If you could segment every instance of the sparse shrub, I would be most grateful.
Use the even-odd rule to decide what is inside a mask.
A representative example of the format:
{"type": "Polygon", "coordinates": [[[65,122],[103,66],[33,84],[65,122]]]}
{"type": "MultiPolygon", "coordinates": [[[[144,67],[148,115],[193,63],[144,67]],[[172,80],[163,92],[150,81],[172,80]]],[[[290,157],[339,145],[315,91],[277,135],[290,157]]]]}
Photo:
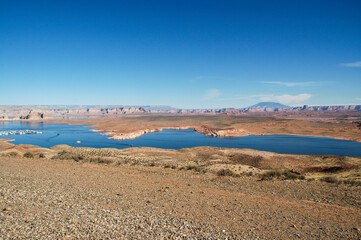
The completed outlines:
{"type": "Polygon", "coordinates": [[[352,165],[348,165],[344,164],[341,166],[330,166],[332,167],[327,166],[311,167],[302,169],[302,172],[306,173],[311,172],[315,172],[330,173],[334,173],[346,171],[353,169],[357,169],[359,167],[352,165]]]}
{"type": "Polygon", "coordinates": [[[217,176],[227,176],[238,177],[239,175],[228,169],[222,169],[218,171],[217,172],[217,176]]]}
{"type": "Polygon", "coordinates": [[[11,157],[17,157],[20,155],[18,153],[14,152],[10,152],[9,155],[11,157]]]}
{"type": "Polygon", "coordinates": [[[167,164],[162,167],[166,168],[177,169],[177,166],[169,164],[167,164]]]}
{"type": "Polygon", "coordinates": [[[260,175],[262,181],[265,180],[270,180],[274,178],[280,179],[283,180],[294,180],[298,179],[301,180],[305,179],[305,176],[291,170],[292,171],[285,171],[275,170],[271,170],[273,171],[269,171],[260,175]]]}
{"type": "Polygon", "coordinates": [[[40,158],[45,158],[45,157],[44,153],[39,153],[38,156],[40,158]]]}
{"type": "Polygon", "coordinates": [[[196,172],[203,173],[203,174],[207,172],[207,170],[203,168],[199,167],[198,166],[195,170],[196,172]]]}
{"type": "Polygon", "coordinates": [[[229,156],[230,161],[237,164],[241,164],[251,166],[258,168],[259,168],[263,159],[263,157],[261,156],[255,156],[244,154],[238,153],[240,154],[234,154],[229,156]]]}
{"type": "Polygon", "coordinates": [[[67,160],[73,160],[78,162],[79,161],[84,160],[84,158],[82,156],[68,152],[64,150],[62,151],[57,153],[57,155],[53,156],[52,159],[67,160]]]}
{"type": "Polygon", "coordinates": [[[63,151],[56,153],[58,154],[54,156],[50,159],[58,159],[62,160],[67,159],[71,159],[70,153],[66,152],[68,151],[63,150],[63,151]]]}
{"type": "Polygon", "coordinates": [[[80,160],[84,160],[84,158],[82,156],[74,155],[70,157],[72,158],[71,159],[77,162],[82,161],[80,160]]]}
{"type": "Polygon", "coordinates": [[[141,163],[138,161],[133,161],[129,164],[132,166],[140,165],[141,163]]]}
{"type": "MultiPolygon", "coordinates": [[[[183,166],[178,169],[181,170],[192,170],[196,172],[202,173],[206,173],[207,172],[206,169],[203,168],[199,166],[195,165],[192,164],[192,165],[183,166]]],[[[172,169],[176,169],[178,167],[173,165],[172,164],[172,169]]]]}
{"type": "Polygon", "coordinates": [[[189,165],[184,168],[187,170],[194,170],[198,167],[195,165],[189,165]]]}
{"type": "Polygon", "coordinates": [[[361,181],[351,180],[342,180],[344,181],[339,180],[335,177],[331,176],[327,176],[320,179],[320,180],[328,183],[339,184],[345,184],[353,186],[361,186],[361,181]]]}
{"type": "Polygon", "coordinates": [[[261,180],[270,180],[274,178],[279,178],[282,174],[282,172],[281,171],[273,170],[271,171],[266,172],[262,174],[261,175],[261,180]]]}
{"type": "Polygon", "coordinates": [[[99,158],[91,158],[90,161],[92,163],[107,164],[109,164],[113,162],[111,159],[107,159],[98,157],[99,158]]]}
{"type": "Polygon", "coordinates": [[[295,173],[290,171],[287,171],[283,173],[283,176],[287,179],[296,180],[294,179],[299,179],[300,175],[299,175],[295,173]]]}
{"type": "Polygon", "coordinates": [[[110,164],[113,163],[113,160],[109,159],[103,159],[100,163],[110,164]]]}
{"type": "Polygon", "coordinates": [[[205,173],[206,171],[206,170],[196,165],[188,165],[187,167],[186,165],[186,170],[191,170],[201,173],[205,173]]]}
{"type": "Polygon", "coordinates": [[[350,180],[344,180],[343,183],[346,184],[353,186],[361,186],[361,182],[360,181],[350,180]]]}
{"type": "Polygon", "coordinates": [[[28,158],[34,158],[34,155],[32,153],[28,152],[27,152],[23,154],[23,157],[28,158]]]}
{"type": "Polygon", "coordinates": [[[328,176],[326,177],[324,177],[319,180],[330,183],[338,183],[339,182],[336,177],[328,176]]]}

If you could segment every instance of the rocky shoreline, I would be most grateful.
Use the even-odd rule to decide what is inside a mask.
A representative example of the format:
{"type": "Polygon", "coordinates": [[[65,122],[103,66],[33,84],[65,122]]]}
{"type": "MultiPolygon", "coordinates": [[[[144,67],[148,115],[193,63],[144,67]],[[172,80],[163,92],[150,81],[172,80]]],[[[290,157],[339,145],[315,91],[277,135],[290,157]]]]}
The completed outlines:
{"type": "Polygon", "coordinates": [[[102,135],[109,136],[109,139],[122,140],[129,140],[134,139],[148,133],[156,132],[160,132],[166,129],[177,130],[183,130],[190,129],[207,136],[218,137],[222,138],[223,137],[235,137],[239,136],[260,135],[264,134],[252,134],[244,129],[212,129],[205,127],[197,127],[185,126],[183,127],[166,127],[150,129],[146,129],[136,130],[132,132],[125,132],[113,131],[98,129],[92,129],[92,131],[97,132],[101,132],[102,135]]]}
{"type": "Polygon", "coordinates": [[[165,129],[171,129],[178,130],[193,129],[190,127],[164,127],[166,128],[147,129],[141,130],[137,130],[133,132],[124,133],[115,131],[110,131],[94,129],[91,131],[98,132],[103,132],[102,135],[109,136],[109,139],[122,140],[129,140],[134,139],[148,133],[156,132],[160,132],[164,130],[165,129]]]}
{"type": "MultiPolygon", "coordinates": [[[[150,129],[146,129],[138,130],[131,132],[125,132],[113,131],[97,129],[92,129],[92,131],[97,132],[101,132],[100,134],[107,136],[109,139],[122,140],[131,140],[139,137],[147,133],[160,132],[166,129],[179,130],[183,130],[190,129],[202,134],[209,136],[222,138],[233,137],[250,136],[254,136],[275,135],[273,134],[253,133],[248,131],[244,129],[212,129],[204,127],[193,127],[187,126],[185,127],[166,127],[150,129]]],[[[281,134],[284,135],[299,135],[313,137],[325,137],[343,140],[361,142],[361,139],[356,139],[344,137],[339,137],[323,135],[314,135],[292,134],[281,134]]]]}

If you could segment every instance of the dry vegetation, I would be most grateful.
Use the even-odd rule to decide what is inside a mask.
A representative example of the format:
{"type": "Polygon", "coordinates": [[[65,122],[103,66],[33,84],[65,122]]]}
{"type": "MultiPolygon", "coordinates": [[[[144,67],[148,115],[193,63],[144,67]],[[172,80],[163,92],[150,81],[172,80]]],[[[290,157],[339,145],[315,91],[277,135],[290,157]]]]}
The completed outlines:
{"type": "Polygon", "coordinates": [[[107,164],[116,166],[127,165],[137,165],[155,167],[168,168],[176,170],[188,170],[203,174],[206,173],[222,176],[227,176],[238,177],[242,175],[252,176],[258,179],[265,180],[277,179],[280,180],[322,180],[335,183],[344,183],[357,185],[361,185],[361,158],[354,157],[282,154],[246,149],[233,149],[209,147],[197,147],[188,149],[172,150],[167,149],[145,148],[109,149],[81,148],[77,148],[64,145],[59,145],[49,149],[28,145],[15,145],[5,142],[0,142],[0,154],[4,156],[30,158],[47,158],[55,160],[73,160],[77,162],[107,164]]]}

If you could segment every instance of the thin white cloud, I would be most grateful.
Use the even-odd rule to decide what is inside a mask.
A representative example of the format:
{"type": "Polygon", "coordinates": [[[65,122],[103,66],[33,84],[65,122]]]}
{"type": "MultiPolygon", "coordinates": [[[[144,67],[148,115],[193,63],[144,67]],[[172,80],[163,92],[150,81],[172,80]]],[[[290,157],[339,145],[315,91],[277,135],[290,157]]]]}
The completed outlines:
{"type": "Polygon", "coordinates": [[[316,85],[318,83],[316,82],[309,81],[305,82],[291,82],[275,81],[260,81],[260,83],[270,84],[277,85],[285,86],[289,87],[306,86],[316,85]]]}
{"type": "Polygon", "coordinates": [[[218,89],[209,89],[205,91],[205,95],[203,97],[204,100],[211,100],[216,98],[222,95],[221,91],[218,89]]]}
{"type": "Polygon", "coordinates": [[[357,61],[359,62],[344,63],[341,64],[341,66],[348,67],[361,67],[361,61],[357,61]]]}
{"type": "Polygon", "coordinates": [[[361,101],[361,97],[359,98],[355,98],[356,100],[361,101]]]}
{"type": "Polygon", "coordinates": [[[302,103],[307,100],[311,98],[312,95],[311,94],[303,93],[304,94],[295,95],[291,95],[287,94],[276,96],[278,95],[265,95],[260,97],[260,100],[263,101],[273,101],[285,104],[298,103],[302,103]]]}
{"type": "Polygon", "coordinates": [[[287,94],[281,95],[266,94],[246,95],[238,95],[226,98],[222,98],[218,100],[222,101],[228,101],[245,100],[263,102],[277,102],[285,104],[299,104],[311,98],[312,96],[311,94],[303,93],[304,94],[292,95],[287,94]]]}

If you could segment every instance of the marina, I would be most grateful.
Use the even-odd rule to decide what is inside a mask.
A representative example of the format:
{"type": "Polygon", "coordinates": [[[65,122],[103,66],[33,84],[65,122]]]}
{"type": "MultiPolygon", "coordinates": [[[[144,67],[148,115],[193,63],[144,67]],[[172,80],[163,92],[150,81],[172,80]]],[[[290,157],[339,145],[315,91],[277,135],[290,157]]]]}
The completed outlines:
{"type": "Polygon", "coordinates": [[[43,132],[35,130],[10,130],[6,131],[0,131],[0,136],[17,135],[35,134],[42,134],[43,132]]]}

